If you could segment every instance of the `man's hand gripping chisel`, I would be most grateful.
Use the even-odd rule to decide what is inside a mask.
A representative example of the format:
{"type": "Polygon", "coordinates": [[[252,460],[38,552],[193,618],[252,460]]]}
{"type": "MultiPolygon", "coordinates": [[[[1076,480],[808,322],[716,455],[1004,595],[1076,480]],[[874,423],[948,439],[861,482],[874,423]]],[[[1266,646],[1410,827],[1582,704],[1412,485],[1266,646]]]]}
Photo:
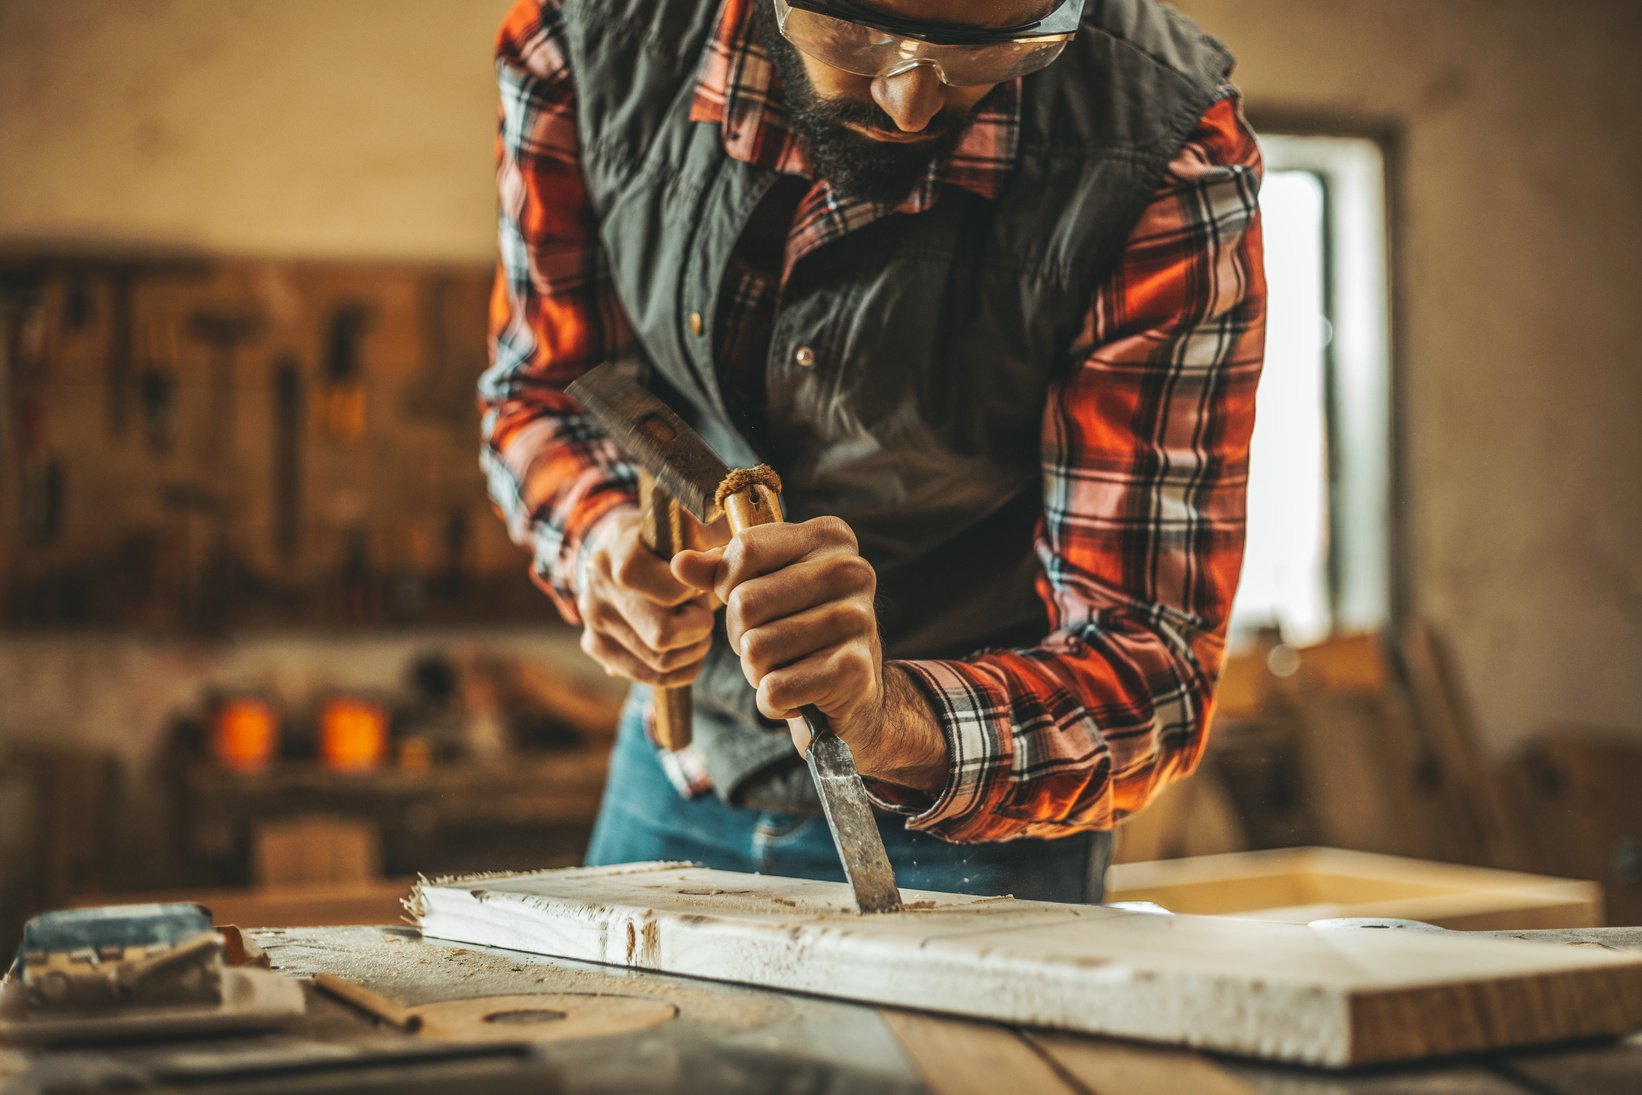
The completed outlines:
{"type": "MultiPolygon", "coordinates": [[[[692,428],[656,397],[607,364],[594,368],[566,389],[625,454],[654,480],[654,486],[705,525],[724,513],[734,534],[757,525],[782,522],[778,479],[768,467],[731,470],[692,428]]],[[[811,736],[806,758],[847,877],[861,912],[891,912],[902,907],[893,873],[862,782],[847,744],[834,734],[825,715],[811,704],[800,709],[811,736]]]]}

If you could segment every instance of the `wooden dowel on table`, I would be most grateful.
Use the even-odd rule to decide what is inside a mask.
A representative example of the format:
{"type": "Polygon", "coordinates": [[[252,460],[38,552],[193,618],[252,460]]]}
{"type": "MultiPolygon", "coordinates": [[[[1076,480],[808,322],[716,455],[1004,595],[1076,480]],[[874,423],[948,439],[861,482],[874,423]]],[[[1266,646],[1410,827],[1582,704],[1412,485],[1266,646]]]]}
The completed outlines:
{"type": "Polygon", "coordinates": [[[423,1025],[422,1018],[411,1009],[398,1004],[361,985],[320,971],[313,976],[314,986],[327,994],[371,1016],[378,1021],[408,1033],[416,1033],[423,1025]]]}

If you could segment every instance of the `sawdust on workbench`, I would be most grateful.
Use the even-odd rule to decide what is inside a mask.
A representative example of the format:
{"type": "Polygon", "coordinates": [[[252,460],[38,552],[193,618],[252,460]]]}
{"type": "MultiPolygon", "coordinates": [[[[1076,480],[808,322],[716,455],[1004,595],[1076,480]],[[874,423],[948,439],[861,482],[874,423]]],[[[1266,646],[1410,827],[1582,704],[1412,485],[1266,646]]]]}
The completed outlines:
{"type": "Polygon", "coordinates": [[[513,995],[532,992],[645,997],[666,1001],[678,1007],[680,1018],[735,1031],[752,1031],[792,1018],[794,1006],[779,993],[728,985],[696,986],[644,972],[576,968],[546,957],[508,952],[486,952],[419,939],[409,933],[370,928],[305,929],[299,934],[267,929],[253,933],[281,973],[305,978],[322,970],[363,984],[401,1004],[411,1006],[467,997],[513,995]],[[308,935],[325,931],[332,940],[315,940],[308,935]]]}

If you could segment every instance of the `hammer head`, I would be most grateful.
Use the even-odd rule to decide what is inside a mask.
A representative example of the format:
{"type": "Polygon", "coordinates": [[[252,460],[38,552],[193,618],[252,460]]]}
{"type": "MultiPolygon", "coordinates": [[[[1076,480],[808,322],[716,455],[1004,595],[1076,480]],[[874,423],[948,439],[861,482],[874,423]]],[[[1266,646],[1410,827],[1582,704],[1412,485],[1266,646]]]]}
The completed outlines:
{"type": "Polygon", "coordinates": [[[615,369],[612,363],[605,363],[585,373],[566,389],[626,455],[656,479],[656,483],[702,523],[710,523],[720,515],[716,492],[730,470],[704,440],[657,397],[615,369]]]}

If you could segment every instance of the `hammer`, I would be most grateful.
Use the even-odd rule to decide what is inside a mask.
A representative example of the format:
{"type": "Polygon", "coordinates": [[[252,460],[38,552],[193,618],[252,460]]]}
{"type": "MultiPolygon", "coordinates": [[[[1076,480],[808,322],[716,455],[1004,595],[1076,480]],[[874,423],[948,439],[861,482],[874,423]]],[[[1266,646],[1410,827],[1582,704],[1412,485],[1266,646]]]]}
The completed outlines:
{"type": "MultiPolygon", "coordinates": [[[[769,466],[730,470],[704,440],[663,402],[606,363],[570,383],[567,390],[626,455],[654,480],[651,499],[661,492],[704,524],[725,515],[733,532],[784,520],[779,499],[780,479],[769,466]]],[[[812,735],[806,758],[846,875],[861,912],[890,912],[902,907],[893,873],[861,779],[847,744],[833,733],[827,717],[811,704],[799,711],[812,735]]]]}

